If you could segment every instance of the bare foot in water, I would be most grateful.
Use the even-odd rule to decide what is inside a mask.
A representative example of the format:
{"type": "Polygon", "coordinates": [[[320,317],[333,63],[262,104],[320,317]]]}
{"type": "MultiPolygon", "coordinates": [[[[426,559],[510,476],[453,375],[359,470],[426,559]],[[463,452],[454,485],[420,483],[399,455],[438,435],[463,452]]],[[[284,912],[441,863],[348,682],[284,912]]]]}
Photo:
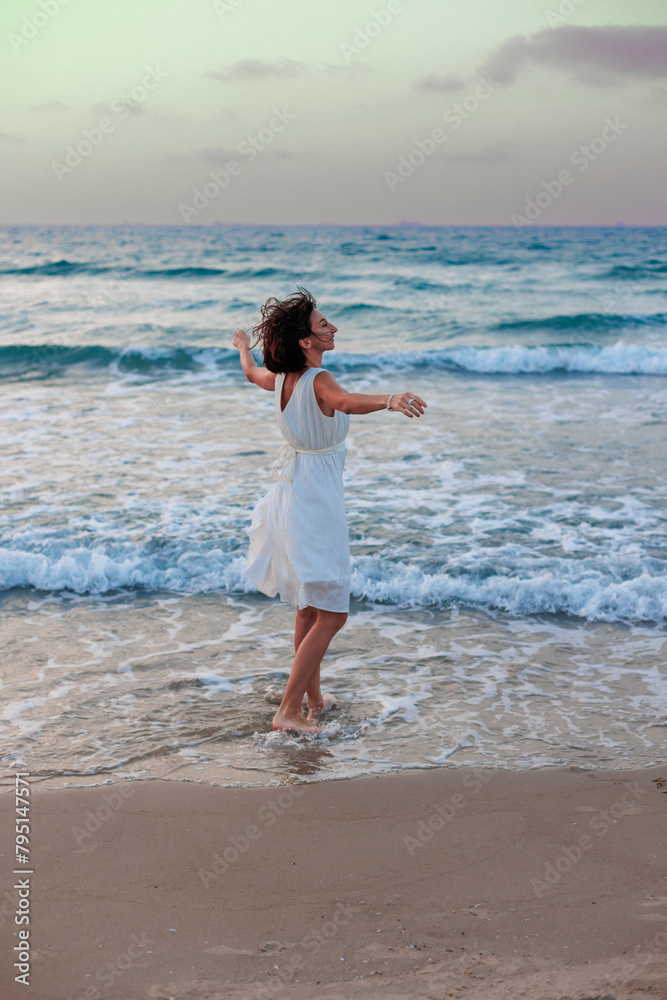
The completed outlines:
{"type": "Polygon", "coordinates": [[[321,732],[320,728],[314,725],[308,720],[301,715],[287,716],[279,710],[274,717],[272,725],[274,730],[280,731],[281,730],[316,734],[321,732]]]}
{"type": "Polygon", "coordinates": [[[311,721],[320,717],[321,715],[335,707],[336,703],[335,697],[330,694],[325,694],[320,701],[308,704],[307,720],[311,721]]]}

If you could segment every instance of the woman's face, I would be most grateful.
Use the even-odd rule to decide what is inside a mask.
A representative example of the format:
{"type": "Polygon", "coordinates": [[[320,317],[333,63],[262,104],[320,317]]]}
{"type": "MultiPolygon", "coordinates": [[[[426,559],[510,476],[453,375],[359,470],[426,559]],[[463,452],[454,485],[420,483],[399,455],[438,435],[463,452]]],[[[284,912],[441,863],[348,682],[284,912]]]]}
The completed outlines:
{"type": "Polygon", "coordinates": [[[321,311],[315,308],[312,312],[310,318],[310,325],[313,337],[318,347],[325,351],[334,349],[335,345],[334,338],[337,328],[325,318],[321,311]]]}

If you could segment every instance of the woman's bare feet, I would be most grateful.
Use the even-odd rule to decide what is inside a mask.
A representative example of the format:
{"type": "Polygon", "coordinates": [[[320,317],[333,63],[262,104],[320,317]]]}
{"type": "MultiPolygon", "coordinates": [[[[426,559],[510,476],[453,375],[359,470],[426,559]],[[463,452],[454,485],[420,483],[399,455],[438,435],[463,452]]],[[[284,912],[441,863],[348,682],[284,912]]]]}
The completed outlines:
{"type": "Polygon", "coordinates": [[[313,724],[302,715],[297,713],[293,716],[288,716],[279,710],[274,716],[272,725],[274,730],[280,731],[281,730],[316,734],[321,732],[321,729],[313,724]]]}
{"type": "Polygon", "coordinates": [[[322,699],[313,703],[309,702],[308,707],[307,720],[311,721],[320,717],[321,715],[335,707],[336,703],[335,697],[330,694],[322,695],[322,699]]]}

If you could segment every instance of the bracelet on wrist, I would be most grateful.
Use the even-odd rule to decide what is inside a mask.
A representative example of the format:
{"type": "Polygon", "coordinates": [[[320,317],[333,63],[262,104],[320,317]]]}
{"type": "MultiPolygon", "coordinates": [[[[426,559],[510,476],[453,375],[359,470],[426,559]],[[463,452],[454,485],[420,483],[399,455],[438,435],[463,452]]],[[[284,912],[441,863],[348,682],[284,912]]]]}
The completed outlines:
{"type": "Polygon", "coordinates": [[[392,393],[389,397],[387,402],[386,409],[390,411],[391,405],[391,401],[393,398],[395,394],[392,393]]]}

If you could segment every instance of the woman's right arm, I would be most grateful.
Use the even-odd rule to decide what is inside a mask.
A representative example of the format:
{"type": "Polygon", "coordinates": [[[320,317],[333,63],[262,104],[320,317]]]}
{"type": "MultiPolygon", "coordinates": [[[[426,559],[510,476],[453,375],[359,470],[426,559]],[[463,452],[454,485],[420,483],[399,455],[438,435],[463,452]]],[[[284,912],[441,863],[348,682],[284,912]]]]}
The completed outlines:
{"type": "Polygon", "coordinates": [[[389,394],[350,393],[338,384],[331,372],[324,369],[314,377],[314,386],[317,397],[327,405],[346,414],[365,414],[388,408],[411,418],[422,416],[428,404],[413,392],[407,391],[389,394]]]}
{"type": "Polygon", "coordinates": [[[250,348],[250,341],[246,332],[239,328],[235,333],[233,344],[239,351],[241,364],[247,379],[251,382],[269,391],[274,391],[276,375],[265,368],[258,366],[250,348]]]}

